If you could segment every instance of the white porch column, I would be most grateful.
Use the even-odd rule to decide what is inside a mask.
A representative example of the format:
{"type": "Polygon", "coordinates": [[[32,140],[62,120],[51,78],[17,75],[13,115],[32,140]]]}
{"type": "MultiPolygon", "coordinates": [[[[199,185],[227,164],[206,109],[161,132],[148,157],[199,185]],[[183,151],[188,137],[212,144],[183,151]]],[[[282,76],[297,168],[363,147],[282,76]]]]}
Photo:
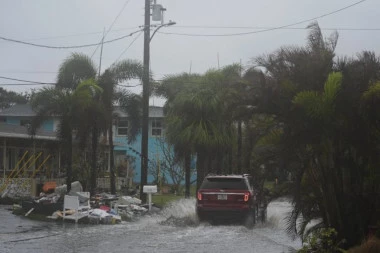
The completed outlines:
{"type": "Polygon", "coordinates": [[[5,181],[6,173],[6,149],[7,149],[6,146],[6,138],[4,138],[3,147],[3,172],[4,176],[3,177],[5,181]]]}
{"type": "Polygon", "coordinates": [[[108,172],[111,172],[110,167],[110,163],[111,165],[110,161],[111,163],[110,154],[111,153],[107,152],[105,153],[108,154],[108,164],[107,168],[108,172]]]}
{"type": "Polygon", "coordinates": [[[62,173],[61,172],[61,148],[59,148],[58,151],[58,174],[62,173]]]}

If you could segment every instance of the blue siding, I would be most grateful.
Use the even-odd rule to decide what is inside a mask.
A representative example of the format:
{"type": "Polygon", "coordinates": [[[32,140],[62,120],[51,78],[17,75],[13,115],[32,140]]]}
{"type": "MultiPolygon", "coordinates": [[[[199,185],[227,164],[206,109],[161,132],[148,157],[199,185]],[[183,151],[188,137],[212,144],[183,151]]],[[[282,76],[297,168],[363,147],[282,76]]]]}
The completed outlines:
{"type": "Polygon", "coordinates": [[[16,125],[20,125],[20,118],[18,117],[7,117],[6,119],[6,123],[9,124],[16,125]]]}
{"type": "MultiPolygon", "coordinates": [[[[141,182],[141,159],[140,155],[141,151],[141,134],[136,137],[136,141],[130,144],[127,143],[127,138],[124,136],[114,136],[114,142],[119,144],[113,149],[119,151],[124,151],[126,155],[136,158],[133,164],[130,164],[134,171],[134,176],[133,181],[137,183],[141,182]]],[[[148,158],[153,161],[159,159],[160,161],[164,161],[164,156],[159,143],[157,137],[148,137],[148,158]]],[[[153,182],[154,178],[151,174],[148,168],[148,183],[153,182]]],[[[171,178],[165,178],[169,184],[173,183],[171,178]]],[[[191,167],[195,168],[195,161],[192,161],[191,167]]],[[[194,175],[191,179],[192,181],[197,177],[194,175]]]]}
{"type": "MultiPolygon", "coordinates": [[[[115,146],[115,150],[124,151],[126,155],[130,156],[135,158],[135,162],[132,166],[134,170],[134,179],[133,177],[134,182],[140,182],[141,176],[141,155],[140,157],[141,149],[141,135],[138,135],[135,142],[128,144],[126,136],[115,136],[115,142],[123,146],[115,146]]],[[[163,156],[162,152],[157,144],[157,137],[148,137],[148,158],[152,160],[156,160],[157,158],[162,160],[163,156]]],[[[154,177],[148,173],[148,183],[153,181],[154,177]]]]}
{"type": "Polygon", "coordinates": [[[52,119],[47,119],[47,120],[43,122],[42,127],[44,130],[49,131],[53,131],[54,129],[54,120],[52,119]]]}

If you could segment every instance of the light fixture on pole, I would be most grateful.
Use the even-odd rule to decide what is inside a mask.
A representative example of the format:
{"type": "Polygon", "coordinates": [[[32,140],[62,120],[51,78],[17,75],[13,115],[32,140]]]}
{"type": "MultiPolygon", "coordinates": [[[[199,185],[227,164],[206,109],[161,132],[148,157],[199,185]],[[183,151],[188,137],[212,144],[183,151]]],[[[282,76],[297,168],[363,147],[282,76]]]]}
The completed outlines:
{"type": "Polygon", "coordinates": [[[154,31],[151,37],[150,38],[149,42],[151,42],[151,41],[156,33],[160,28],[165,27],[171,26],[176,24],[176,22],[170,20],[168,23],[162,24],[157,27],[154,31]]]}

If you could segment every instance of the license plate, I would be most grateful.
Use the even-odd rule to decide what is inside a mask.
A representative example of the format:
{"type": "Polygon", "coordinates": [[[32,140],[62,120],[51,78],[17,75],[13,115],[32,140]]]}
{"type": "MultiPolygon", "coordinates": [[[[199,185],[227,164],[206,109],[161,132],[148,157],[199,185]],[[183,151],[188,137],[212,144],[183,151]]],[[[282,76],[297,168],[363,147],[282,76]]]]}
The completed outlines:
{"type": "Polygon", "coordinates": [[[227,200],[227,195],[225,194],[218,194],[217,197],[218,200],[227,200]]]}

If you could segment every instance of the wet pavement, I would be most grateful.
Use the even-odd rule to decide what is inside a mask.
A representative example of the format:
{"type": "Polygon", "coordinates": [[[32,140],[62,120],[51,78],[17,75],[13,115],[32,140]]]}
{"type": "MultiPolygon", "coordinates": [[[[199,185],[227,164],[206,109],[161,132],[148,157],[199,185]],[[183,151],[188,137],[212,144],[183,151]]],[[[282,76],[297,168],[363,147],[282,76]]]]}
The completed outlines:
{"type": "Polygon", "coordinates": [[[89,225],[68,223],[32,221],[25,217],[12,215],[9,206],[0,206],[0,252],[9,253],[39,253],[62,252],[89,253],[97,252],[101,253],[112,252],[144,252],[148,253],[155,252],[190,252],[194,253],[203,252],[213,253],[226,252],[240,252],[267,253],[290,252],[301,247],[301,241],[293,240],[285,231],[285,217],[291,209],[290,203],[285,199],[274,201],[268,206],[268,221],[264,224],[257,224],[252,230],[238,224],[213,226],[207,223],[198,224],[195,217],[195,199],[179,201],[157,214],[143,217],[135,222],[126,222],[116,225],[89,225]]]}

